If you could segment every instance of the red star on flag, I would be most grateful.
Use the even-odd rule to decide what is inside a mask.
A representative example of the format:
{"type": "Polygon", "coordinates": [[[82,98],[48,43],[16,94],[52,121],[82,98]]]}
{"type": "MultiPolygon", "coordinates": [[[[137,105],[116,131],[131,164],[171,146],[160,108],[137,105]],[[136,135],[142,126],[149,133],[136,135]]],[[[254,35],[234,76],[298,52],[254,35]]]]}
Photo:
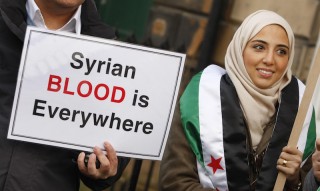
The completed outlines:
{"type": "Polygon", "coordinates": [[[207,165],[213,169],[213,173],[215,174],[218,169],[225,170],[221,167],[220,162],[222,158],[223,157],[221,157],[217,159],[215,159],[215,158],[211,156],[211,163],[210,163],[207,165]]]}

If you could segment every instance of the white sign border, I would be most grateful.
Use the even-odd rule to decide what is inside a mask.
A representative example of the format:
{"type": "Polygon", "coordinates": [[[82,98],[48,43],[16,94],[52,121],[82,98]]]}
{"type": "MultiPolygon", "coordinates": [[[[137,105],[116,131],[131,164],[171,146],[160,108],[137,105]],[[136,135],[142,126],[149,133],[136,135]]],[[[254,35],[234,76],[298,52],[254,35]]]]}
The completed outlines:
{"type": "MultiPolygon", "coordinates": [[[[163,54],[169,56],[178,57],[180,60],[176,80],[173,97],[171,104],[171,108],[166,121],[167,121],[165,131],[161,143],[161,147],[160,147],[157,155],[153,155],[141,154],[133,152],[116,151],[119,156],[124,156],[129,157],[156,160],[161,160],[166,144],[168,138],[177,101],[183,70],[185,59],[185,54],[173,52],[152,48],[145,47],[117,41],[108,39],[103,39],[95,37],[83,35],[77,35],[72,33],[62,32],[55,32],[37,28],[35,27],[28,27],[27,29],[25,38],[30,39],[32,33],[38,33],[36,32],[45,33],[51,35],[60,35],[66,37],[91,41],[107,44],[111,46],[119,46],[123,48],[127,48],[159,54],[163,54]]],[[[8,138],[18,140],[25,141],[66,148],[73,149],[88,151],[92,151],[92,148],[84,145],[75,144],[46,139],[36,138],[28,136],[16,134],[14,133],[14,129],[16,117],[16,111],[18,111],[20,92],[22,86],[26,59],[30,43],[30,40],[25,40],[21,58],[20,66],[19,70],[15,96],[13,106],[17,107],[12,109],[11,118],[8,133],[8,138]]]]}

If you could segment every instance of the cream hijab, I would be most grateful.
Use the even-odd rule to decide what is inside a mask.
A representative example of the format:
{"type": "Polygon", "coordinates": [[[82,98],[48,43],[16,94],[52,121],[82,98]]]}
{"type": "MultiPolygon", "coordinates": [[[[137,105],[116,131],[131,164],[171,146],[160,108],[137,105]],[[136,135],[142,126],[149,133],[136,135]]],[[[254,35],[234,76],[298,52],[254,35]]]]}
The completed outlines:
{"type": "Polygon", "coordinates": [[[238,94],[240,101],[240,105],[243,111],[251,136],[253,149],[255,149],[261,140],[265,127],[270,121],[276,110],[275,105],[280,99],[280,92],[291,80],[292,71],[291,70],[294,54],[294,35],[292,29],[285,19],[274,12],[265,10],[260,10],[249,15],[243,22],[236,32],[228,47],[225,58],[225,64],[226,70],[234,85],[238,94]],[[287,68],[281,78],[269,89],[260,89],[254,85],[247,72],[244,63],[242,53],[248,41],[252,38],[264,27],[271,24],[277,24],[283,27],[287,33],[289,41],[289,59],[287,68]]]}

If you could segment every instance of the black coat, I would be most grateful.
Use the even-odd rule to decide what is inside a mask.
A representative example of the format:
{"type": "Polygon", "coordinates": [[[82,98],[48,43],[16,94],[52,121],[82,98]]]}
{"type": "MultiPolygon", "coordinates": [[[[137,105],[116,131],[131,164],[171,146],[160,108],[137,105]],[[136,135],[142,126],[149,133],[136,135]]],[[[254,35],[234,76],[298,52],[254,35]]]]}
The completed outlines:
{"type": "MultiPolygon", "coordinates": [[[[25,5],[27,0],[0,0],[0,190],[5,191],[18,191],[22,190],[27,191],[74,191],[79,190],[79,177],[88,186],[95,190],[100,190],[110,185],[118,179],[129,160],[125,158],[119,158],[118,174],[114,177],[104,180],[93,180],[83,176],[79,171],[75,160],[79,152],[66,149],[59,148],[37,144],[17,141],[7,139],[7,135],[11,112],[15,90],[17,80],[17,76],[26,28],[26,21],[27,15],[25,5]]],[[[107,38],[114,38],[115,34],[111,27],[104,24],[100,19],[94,4],[92,0],[86,0],[82,6],[81,19],[82,24],[81,33],[83,34],[107,38]]]]}

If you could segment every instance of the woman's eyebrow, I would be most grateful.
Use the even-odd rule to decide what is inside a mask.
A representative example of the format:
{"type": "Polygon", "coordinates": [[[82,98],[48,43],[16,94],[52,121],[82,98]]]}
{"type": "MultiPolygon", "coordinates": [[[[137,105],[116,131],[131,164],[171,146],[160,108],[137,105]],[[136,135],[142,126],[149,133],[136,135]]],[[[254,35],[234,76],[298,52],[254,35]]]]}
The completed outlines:
{"type": "MultiPolygon", "coordinates": [[[[250,41],[253,42],[258,42],[264,44],[268,44],[266,41],[258,39],[250,41]]],[[[276,46],[285,48],[289,50],[289,47],[285,44],[279,44],[276,46]]]]}
{"type": "Polygon", "coordinates": [[[280,44],[277,46],[285,48],[289,50],[289,47],[287,45],[283,44],[280,44]]]}
{"type": "Polygon", "coordinates": [[[268,44],[266,41],[258,39],[250,41],[253,42],[257,42],[265,44],[268,44]]]}

